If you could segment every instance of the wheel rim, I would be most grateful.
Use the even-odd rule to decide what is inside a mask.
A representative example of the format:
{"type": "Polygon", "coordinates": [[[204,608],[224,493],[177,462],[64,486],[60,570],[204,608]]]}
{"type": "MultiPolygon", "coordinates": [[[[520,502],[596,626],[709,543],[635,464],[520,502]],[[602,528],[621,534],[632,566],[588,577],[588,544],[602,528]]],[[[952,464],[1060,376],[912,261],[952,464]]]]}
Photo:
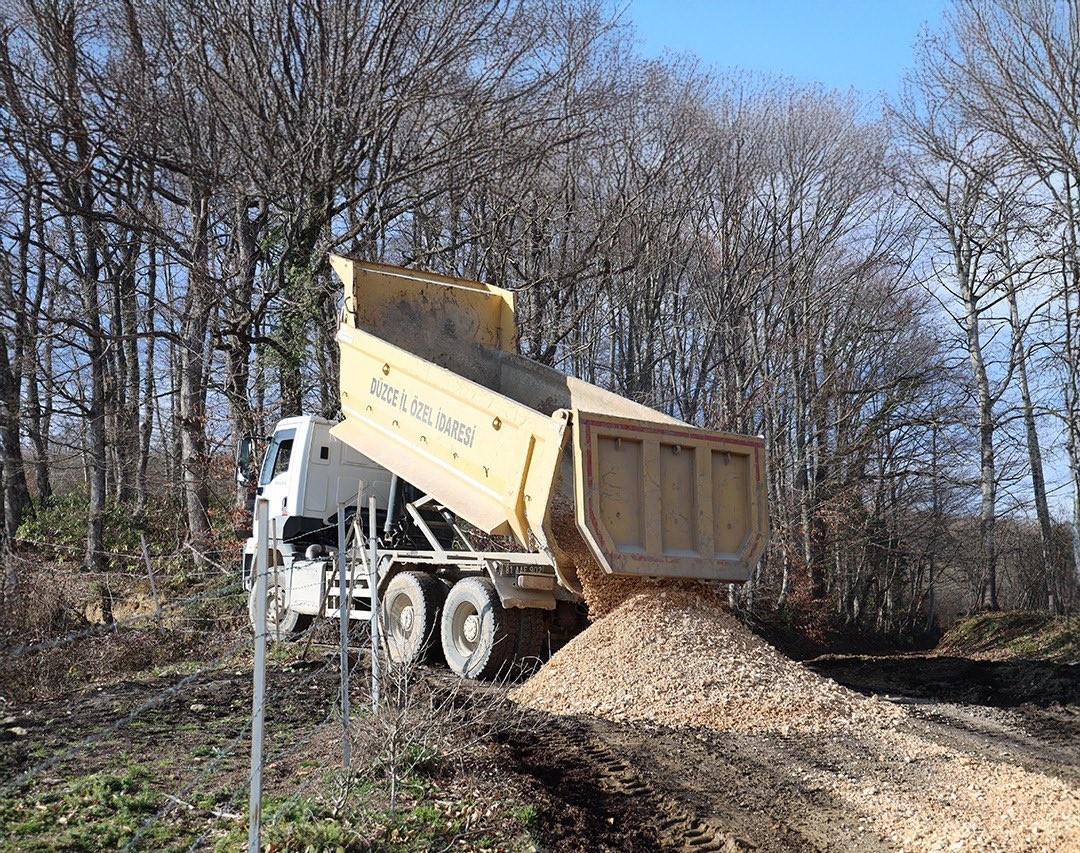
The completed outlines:
{"type": "Polygon", "coordinates": [[[389,625],[391,638],[394,643],[401,647],[407,644],[416,627],[416,608],[410,597],[404,593],[400,593],[391,600],[389,625]]]}
{"type": "Polygon", "coordinates": [[[454,644],[461,655],[467,657],[472,655],[479,646],[482,625],[479,612],[472,603],[467,601],[460,603],[454,611],[451,627],[454,644]]]}
{"type": "Polygon", "coordinates": [[[276,627],[283,621],[287,613],[288,608],[286,603],[284,590],[279,586],[275,584],[268,592],[267,597],[267,620],[269,624],[276,627]]]}

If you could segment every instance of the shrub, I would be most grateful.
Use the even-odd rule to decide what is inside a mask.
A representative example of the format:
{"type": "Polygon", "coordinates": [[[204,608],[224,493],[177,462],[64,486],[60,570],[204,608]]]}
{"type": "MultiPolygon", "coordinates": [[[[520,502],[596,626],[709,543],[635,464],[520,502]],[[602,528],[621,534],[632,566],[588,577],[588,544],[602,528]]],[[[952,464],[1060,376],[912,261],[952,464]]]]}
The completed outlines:
{"type": "MultiPolygon", "coordinates": [[[[137,516],[130,505],[111,499],[106,502],[104,524],[104,547],[107,552],[138,559],[141,553],[140,534],[146,537],[151,556],[179,553],[185,537],[180,506],[176,500],[165,496],[153,499],[144,512],[137,516]]],[[[53,496],[36,506],[33,512],[24,519],[18,530],[19,539],[60,564],[81,562],[85,551],[88,496],[84,488],[53,496]]]]}

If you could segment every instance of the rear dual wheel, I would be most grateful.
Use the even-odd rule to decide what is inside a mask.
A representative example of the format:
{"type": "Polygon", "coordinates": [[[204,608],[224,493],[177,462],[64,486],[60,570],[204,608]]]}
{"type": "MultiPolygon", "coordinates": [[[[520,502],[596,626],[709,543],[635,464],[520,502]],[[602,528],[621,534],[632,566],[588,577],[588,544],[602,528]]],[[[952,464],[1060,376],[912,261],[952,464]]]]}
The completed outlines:
{"type": "Polygon", "coordinates": [[[381,629],[390,661],[404,665],[436,661],[440,658],[439,633],[440,615],[447,595],[446,586],[438,578],[421,572],[407,571],[395,575],[390,581],[380,603],[381,629]]]}
{"type": "Polygon", "coordinates": [[[438,579],[422,572],[408,571],[395,575],[389,583],[380,603],[382,633],[390,660],[403,665],[436,661],[442,656],[454,673],[467,678],[489,679],[537,664],[547,641],[547,632],[542,613],[535,609],[504,608],[491,581],[485,578],[471,577],[460,580],[447,592],[446,585],[438,579]]]}
{"type": "Polygon", "coordinates": [[[441,619],[442,648],[448,665],[458,675],[469,678],[488,679],[507,674],[514,668],[538,661],[546,639],[546,631],[542,614],[537,609],[503,608],[492,582],[486,578],[470,577],[458,581],[447,595],[441,619]]]}

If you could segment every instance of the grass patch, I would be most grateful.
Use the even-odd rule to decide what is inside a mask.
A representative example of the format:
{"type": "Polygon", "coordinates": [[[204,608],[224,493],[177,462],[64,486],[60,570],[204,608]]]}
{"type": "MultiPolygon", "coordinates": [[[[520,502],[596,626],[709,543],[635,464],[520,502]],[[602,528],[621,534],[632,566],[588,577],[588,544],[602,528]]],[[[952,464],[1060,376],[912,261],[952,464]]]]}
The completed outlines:
{"type": "Polygon", "coordinates": [[[978,614],[963,620],[952,627],[942,639],[937,648],[937,652],[963,656],[999,659],[1019,658],[1067,663],[1080,661],[1080,624],[1075,618],[1051,616],[1047,614],[1023,611],[978,614]]]}
{"type": "MultiPolygon", "coordinates": [[[[357,786],[344,795],[340,794],[341,780],[327,780],[320,789],[305,797],[268,797],[264,804],[262,842],[267,849],[311,853],[421,853],[435,849],[478,850],[492,849],[528,850],[533,848],[530,826],[537,819],[536,807],[510,801],[492,802],[474,798],[458,799],[432,786],[425,786],[423,796],[403,805],[392,814],[379,803],[384,793],[376,786],[357,786]]],[[[217,853],[228,853],[243,848],[247,838],[247,827],[238,825],[219,837],[214,848],[217,853]]]]}
{"type": "MultiPolygon", "coordinates": [[[[135,765],[120,773],[105,772],[74,778],[62,787],[49,790],[28,789],[0,801],[0,851],[31,853],[50,851],[85,851],[93,853],[122,849],[134,836],[142,824],[154,815],[165,803],[163,796],[151,787],[156,772],[144,765],[135,765]]],[[[144,836],[146,846],[153,849],[176,849],[188,841],[172,822],[155,821],[144,836]]]]}
{"type": "MultiPolygon", "coordinates": [[[[337,729],[325,725],[326,690],[337,686],[333,673],[319,677],[320,695],[308,698],[308,674],[277,666],[274,679],[284,698],[273,706],[272,735],[275,756],[285,744],[298,748],[269,764],[263,806],[263,848],[310,853],[321,851],[524,851],[534,849],[539,820],[527,794],[492,765],[494,735],[520,725],[519,711],[499,692],[467,693],[419,673],[414,680],[388,681],[381,712],[359,711],[353,732],[353,771],[329,770],[328,751],[338,748],[337,729]]],[[[31,774],[32,782],[0,798],[0,851],[120,851],[137,838],[133,850],[186,851],[196,839],[205,839],[207,849],[229,851],[247,848],[247,744],[234,738],[248,718],[249,701],[238,694],[249,683],[243,674],[207,674],[187,685],[184,695],[126,719],[147,693],[154,695],[175,685],[117,683],[114,696],[105,688],[39,705],[41,722],[12,743],[7,759],[17,771],[31,755],[54,757],[92,731],[101,734],[85,751],[31,774]],[[127,720],[118,733],[107,730],[114,722],[127,720]]]]}
{"type": "MultiPolygon", "coordinates": [[[[415,853],[437,849],[526,851],[536,849],[533,835],[538,815],[537,808],[501,791],[476,789],[473,782],[444,788],[426,778],[413,777],[401,786],[397,809],[389,810],[386,784],[330,771],[300,795],[275,794],[264,797],[262,839],[264,849],[316,853],[415,853]]],[[[0,801],[0,853],[45,853],[51,851],[98,853],[121,850],[139,833],[138,850],[183,851],[201,835],[220,853],[247,848],[246,798],[227,786],[189,794],[183,807],[162,815],[175,802],[154,786],[169,774],[170,762],[159,761],[74,777],[57,786],[32,785],[0,801]]]]}

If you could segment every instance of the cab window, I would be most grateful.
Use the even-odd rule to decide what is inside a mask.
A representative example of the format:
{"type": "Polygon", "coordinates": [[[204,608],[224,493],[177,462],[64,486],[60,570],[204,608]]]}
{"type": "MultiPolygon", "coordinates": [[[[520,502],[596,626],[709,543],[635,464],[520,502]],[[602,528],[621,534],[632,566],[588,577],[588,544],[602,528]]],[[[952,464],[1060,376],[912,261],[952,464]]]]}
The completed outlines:
{"type": "Polygon", "coordinates": [[[275,434],[267,451],[260,477],[259,485],[265,485],[279,475],[287,471],[291,457],[296,431],[297,430],[284,430],[275,434]]]}

